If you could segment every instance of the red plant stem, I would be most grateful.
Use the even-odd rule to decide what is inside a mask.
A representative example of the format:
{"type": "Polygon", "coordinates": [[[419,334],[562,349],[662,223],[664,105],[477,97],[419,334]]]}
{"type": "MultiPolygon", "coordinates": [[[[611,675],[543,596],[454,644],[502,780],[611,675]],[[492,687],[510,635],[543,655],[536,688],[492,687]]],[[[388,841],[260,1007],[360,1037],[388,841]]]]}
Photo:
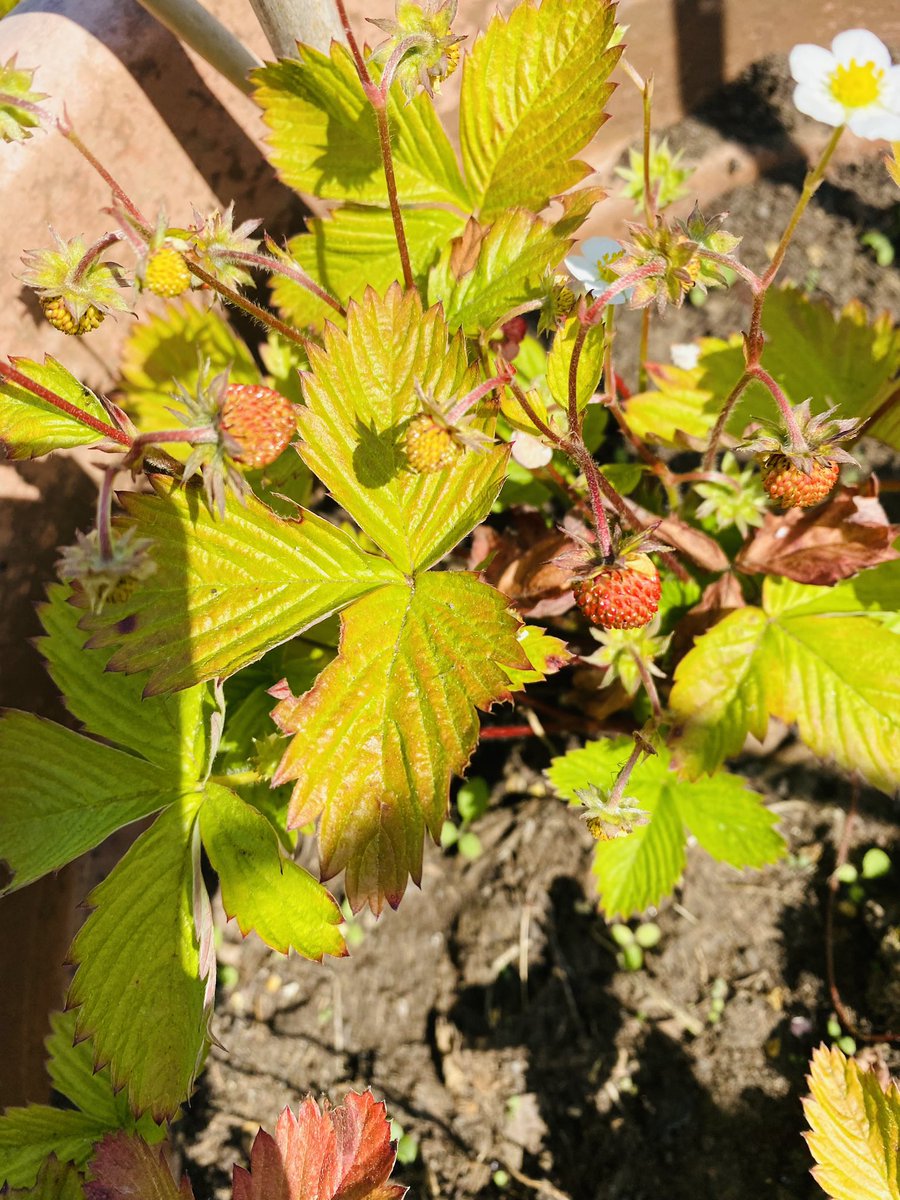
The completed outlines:
{"type": "Polygon", "coordinates": [[[113,483],[119,467],[105,468],[98,495],[97,516],[97,525],[99,546],[101,557],[109,562],[112,558],[111,519],[111,507],[113,483]]]}
{"type": "Polygon", "coordinates": [[[0,106],[5,106],[17,108],[37,116],[40,120],[49,121],[50,115],[45,109],[41,108],[38,104],[10,94],[0,92],[0,106]]]}
{"type": "Polygon", "coordinates": [[[525,723],[521,725],[492,726],[481,728],[480,735],[481,740],[502,740],[536,736],[535,730],[525,723]]]}
{"type": "Polygon", "coordinates": [[[303,287],[343,317],[346,317],[346,311],[339,301],[328,293],[300,268],[287,263],[274,256],[242,251],[228,251],[215,256],[227,262],[254,267],[284,276],[303,287]]]}
{"type": "Polygon", "coordinates": [[[704,260],[712,261],[733,271],[748,283],[755,296],[763,286],[763,279],[738,260],[729,255],[721,254],[701,247],[699,251],[699,257],[704,260]]]}
{"type": "Polygon", "coordinates": [[[651,168],[650,159],[651,155],[652,97],[652,76],[648,76],[643,82],[642,93],[643,172],[645,221],[648,227],[653,228],[657,221],[655,198],[652,193],[651,186],[651,168]]]}
{"type": "Polygon", "coordinates": [[[621,769],[609,794],[607,805],[611,808],[615,808],[621,800],[631,774],[642,755],[655,753],[652,748],[637,735],[633,735],[635,739],[635,745],[628,759],[621,769]]]}
{"type": "Polygon", "coordinates": [[[191,273],[207,284],[227,301],[245,312],[259,322],[305,350],[307,345],[307,339],[295,329],[280,320],[269,311],[256,304],[221,282],[197,263],[191,256],[186,255],[185,260],[191,273]]]}
{"type": "Polygon", "coordinates": [[[791,439],[792,447],[799,450],[804,448],[805,444],[804,438],[790,405],[784,393],[770,374],[758,363],[747,367],[747,374],[761,382],[770,392],[775,400],[785,421],[791,439]]]}
{"type": "Polygon", "coordinates": [[[449,411],[446,415],[447,422],[452,425],[462,417],[482,399],[491,392],[506,385],[511,381],[509,373],[494,377],[479,385],[465,396],[455,405],[449,411]]]}
{"type": "Polygon", "coordinates": [[[117,230],[105,234],[88,249],[78,264],[72,276],[73,282],[77,283],[82,279],[89,266],[107,249],[118,242],[124,240],[124,232],[117,230]]]}
{"type": "Polygon", "coordinates": [[[559,448],[564,448],[565,439],[557,433],[539,417],[521,387],[516,382],[512,382],[508,385],[516,400],[528,418],[539,431],[559,448]]]}
{"type": "Polygon", "coordinates": [[[0,361],[0,376],[29,392],[60,410],[87,427],[122,445],[131,446],[133,440],[122,431],[94,417],[40,384],[32,380],[11,366],[0,361]]]}
{"type": "Polygon", "coordinates": [[[737,402],[750,382],[752,377],[746,369],[729,394],[718,417],[711,435],[710,442],[702,461],[702,467],[705,472],[713,471],[715,465],[719,443],[724,432],[725,426],[737,402]]]}
{"type": "Polygon", "coordinates": [[[856,1040],[871,1043],[889,1042],[894,1043],[900,1042],[900,1034],[890,1031],[872,1034],[860,1031],[844,1003],[837,984],[834,957],[834,909],[840,882],[837,876],[841,867],[847,862],[851,839],[851,831],[858,807],[859,793],[858,781],[854,775],[852,782],[851,798],[836,858],[834,870],[828,880],[828,893],[826,902],[825,933],[826,971],[830,996],[836,1013],[842,1025],[856,1040]]]}
{"type": "Polygon", "coordinates": [[[129,468],[138,461],[144,448],[150,446],[156,446],[167,443],[214,444],[218,437],[216,430],[210,425],[200,427],[183,427],[178,429],[142,432],[134,438],[131,448],[122,463],[122,468],[129,468]]]}
{"type": "Polygon", "coordinates": [[[390,207],[403,273],[405,288],[413,290],[415,285],[396,184],[387,111],[387,94],[373,81],[350,23],[344,0],[335,0],[337,11],[353,57],[364,93],[374,111],[378,128],[380,147],[390,207]]]}
{"type": "Polygon", "coordinates": [[[62,134],[81,154],[108,185],[116,198],[133,219],[144,235],[148,238],[153,233],[152,227],[124,190],[111,174],[88,148],[68,123],[58,119],[57,127],[62,134]]]}

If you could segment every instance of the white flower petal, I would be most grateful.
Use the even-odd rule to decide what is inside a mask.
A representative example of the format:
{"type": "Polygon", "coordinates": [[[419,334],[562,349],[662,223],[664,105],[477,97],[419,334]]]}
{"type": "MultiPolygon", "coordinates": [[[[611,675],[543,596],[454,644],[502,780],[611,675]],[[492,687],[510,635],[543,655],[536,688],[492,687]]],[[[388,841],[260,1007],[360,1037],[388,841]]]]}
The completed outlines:
{"type": "Polygon", "coordinates": [[[794,91],[793,102],[798,111],[819,121],[832,126],[838,126],[846,122],[847,112],[822,85],[803,84],[797,86],[794,91]]]}
{"type": "Polygon", "coordinates": [[[548,465],[552,458],[552,449],[536,438],[522,431],[516,431],[511,440],[513,459],[520,465],[532,471],[548,465]]]}
{"type": "Polygon", "coordinates": [[[604,236],[592,236],[584,241],[579,248],[582,254],[587,258],[595,261],[618,254],[623,250],[620,241],[604,236]]]}
{"type": "Polygon", "coordinates": [[[886,74],[882,84],[881,97],[883,105],[891,111],[900,111],[900,65],[892,66],[886,74]]]}
{"type": "Polygon", "coordinates": [[[855,135],[870,140],[883,139],[889,141],[900,141],[900,113],[895,112],[871,106],[851,114],[848,119],[848,126],[855,135]]]}
{"type": "Polygon", "coordinates": [[[569,272],[581,283],[588,285],[597,281],[596,263],[592,263],[585,257],[578,255],[573,255],[565,259],[565,265],[569,272]]]}
{"type": "Polygon", "coordinates": [[[837,34],[832,43],[832,52],[839,63],[846,65],[853,61],[860,65],[871,62],[885,71],[891,66],[891,56],[886,46],[872,33],[864,29],[854,29],[837,34]]]}
{"type": "Polygon", "coordinates": [[[791,50],[789,58],[790,71],[794,80],[799,83],[816,83],[826,78],[835,68],[837,64],[834,56],[828,49],[812,44],[800,44],[791,50]]]}
{"type": "Polygon", "coordinates": [[[671,345],[670,352],[672,363],[683,370],[692,370],[697,366],[700,356],[700,347],[695,342],[689,343],[675,343],[671,345]]]}

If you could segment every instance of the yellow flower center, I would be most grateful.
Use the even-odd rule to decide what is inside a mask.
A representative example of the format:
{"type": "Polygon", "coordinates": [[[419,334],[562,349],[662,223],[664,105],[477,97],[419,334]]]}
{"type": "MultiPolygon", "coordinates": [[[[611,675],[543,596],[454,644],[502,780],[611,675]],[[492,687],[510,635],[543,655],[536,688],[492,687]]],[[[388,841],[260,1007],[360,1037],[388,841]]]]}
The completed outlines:
{"type": "Polygon", "coordinates": [[[830,77],[829,84],[831,93],[835,100],[846,108],[861,108],[872,104],[879,99],[884,72],[871,61],[860,65],[852,58],[849,63],[838,65],[830,77]]]}
{"type": "Polygon", "coordinates": [[[625,252],[620,248],[608,252],[596,260],[596,270],[598,279],[603,282],[609,284],[613,283],[618,277],[617,273],[613,270],[611,264],[621,258],[625,252]]]}

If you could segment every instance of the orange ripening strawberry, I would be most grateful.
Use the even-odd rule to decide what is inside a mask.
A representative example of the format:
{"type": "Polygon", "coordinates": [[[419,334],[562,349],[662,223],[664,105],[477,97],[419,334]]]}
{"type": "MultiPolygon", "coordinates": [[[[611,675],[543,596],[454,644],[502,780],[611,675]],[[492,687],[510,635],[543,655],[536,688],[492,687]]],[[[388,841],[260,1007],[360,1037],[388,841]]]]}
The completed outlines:
{"type": "Polygon", "coordinates": [[[288,446],[296,432],[296,414],[293,404],[277,391],[260,385],[242,384],[229,384],[219,420],[220,427],[236,445],[229,453],[235,461],[251,468],[262,468],[274,462],[288,446]]]}
{"type": "Polygon", "coordinates": [[[646,554],[635,554],[616,564],[604,565],[591,575],[577,580],[573,585],[573,593],[578,607],[593,624],[606,629],[630,629],[642,627],[650,622],[658,610],[661,593],[661,583],[655,566],[646,554]]]}
{"type": "Polygon", "coordinates": [[[830,494],[839,478],[840,464],[832,458],[812,457],[808,471],[785,454],[775,453],[767,456],[762,462],[762,484],[771,499],[781,507],[810,507],[817,504],[830,494]]]}

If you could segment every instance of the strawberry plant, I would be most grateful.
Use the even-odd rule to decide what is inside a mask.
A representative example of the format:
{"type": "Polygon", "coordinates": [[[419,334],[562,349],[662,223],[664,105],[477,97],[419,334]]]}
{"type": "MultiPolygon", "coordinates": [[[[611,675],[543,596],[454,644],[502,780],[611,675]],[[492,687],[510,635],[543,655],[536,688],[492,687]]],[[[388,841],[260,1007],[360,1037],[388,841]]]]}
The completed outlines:
{"type": "MultiPolygon", "coordinates": [[[[526,0],[464,49],[453,31],[456,0],[402,1],[375,48],[361,44],[336,0],[346,39],[325,54],[308,47],[252,73],[274,168],[288,186],[333,206],[281,247],[227,209],[173,225],[164,213],[146,215],[65,121],[56,128],[109,184],[114,227],[91,247],[75,236],[27,252],[23,277],[56,329],[83,338],[142,290],[166,300],[129,334],[114,395],[95,395],[54,358],[0,361],[0,442],[12,460],[90,446],[103,466],[95,527],[64,550],[41,612],[40,650],[79,731],[15,710],[0,717],[0,803],[7,892],[24,887],[139,819],[145,826],[120,863],[87,897],[90,912],[73,945],[66,1035],[106,1076],[102,1106],[78,1093],[76,1116],[29,1108],[0,1119],[0,1171],[13,1188],[31,1188],[47,1155],[83,1167],[98,1137],[121,1128],[93,1157],[94,1194],[177,1191],[171,1178],[127,1188],[122,1179],[162,1173],[157,1157],[130,1139],[139,1123],[168,1121],[189,1096],[214,1031],[215,952],[204,857],[216,876],[225,914],[275,950],[315,959],[346,954],[339,905],[324,885],[335,878],[353,910],[397,906],[422,873],[425,839],[440,840],[453,778],[465,772],[486,713],[503,702],[551,714],[555,734],[583,715],[551,680],[574,661],[590,678],[593,739],[554,758],[547,774],[559,797],[579,807],[597,843],[594,870],[603,914],[624,919],[661,903],[685,870],[687,836],[733,868],[762,867],[784,852],[773,814],[728,763],[775,718],[793,727],[812,752],[889,793],[900,782],[900,559],[872,477],[851,453],[864,435],[899,451],[900,338],[890,319],[851,305],[839,312],[777,281],[787,248],[847,125],[863,136],[900,138],[896,70],[873,35],[851,30],[828,51],[795,50],[798,105],[835,128],[762,275],[744,266],[724,216],[673,219],[665,208],[689,184],[678,160],[649,137],[650,87],[625,54],[612,0],[526,0]],[[642,90],[648,127],[626,175],[638,211],[619,241],[574,238],[603,197],[580,155],[602,128],[616,70],[642,90]],[[747,299],[746,329],[701,341],[686,366],[648,362],[648,328],[693,292],[735,284],[747,299]],[[460,70],[459,157],[436,114],[432,92],[460,70]],[[626,381],[617,370],[624,307],[640,311],[639,369],[626,381]],[[229,307],[248,313],[265,332],[250,346],[227,322],[229,307]],[[299,839],[318,837],[319,880],[293,860],[299,839]],[[272,277],[270,307],[248,295],[257,273],[272,277]],[[827,104],[809,78],[824,67],[827,104]]],[[[46,118],[27,71],[0,69],[0,133],[25,138],[46,118]]],[[[327,1115],[306,1101],[299,1120],[342,1145],[370,1102],[358,1097],[327,1115]]],[[[235,1194],[262,1190],[277,1154],[260,1134],[250,1176],[237,1175],[235,1194]]],[[[279,1125],[279,1154],[299,1136],[289,1114],[279,1125]]],[[[329,1195],[370,1195],[335,1176],[329,1195]]],[[[399,1194],[381,1173],[370,1194],[399,1194]]]]}

